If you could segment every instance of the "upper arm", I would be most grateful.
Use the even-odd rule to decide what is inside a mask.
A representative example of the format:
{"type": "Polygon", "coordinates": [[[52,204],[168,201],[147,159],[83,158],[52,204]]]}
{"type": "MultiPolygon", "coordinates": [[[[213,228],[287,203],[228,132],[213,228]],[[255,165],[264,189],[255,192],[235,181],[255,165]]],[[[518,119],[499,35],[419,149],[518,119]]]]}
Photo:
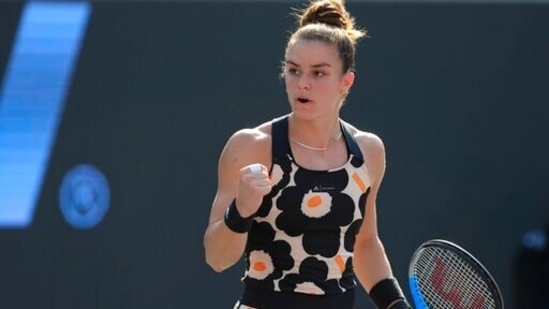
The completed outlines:
{"type": "Polygon", "coordinates": [[[217,189],[210,213],[209,224],[221,220],[227,207],[236,196],[239,183],[239,173],[240,169],[247,165],[254,163],[261,163],[267,166],[270,164],[270,151],[271,140],[269,132],[266,132],[260,128],[243,129],[236,132],[229,138],[222,151],[218,161],[217,176],[217,189]]]}
{"type": "Polygon", "coordinates": [[[360,230],[357,241],[362,240],[371,240],[378,237],[377,230],[377,216],[376,203],[377,197],[385,172],[386,165],[385,148],[382,140],[377,135],[369,133],[362,133],[357,139],[358,142],[363,152],[366,164],[371,181],[371,186],[369,195],[366,201],[365,210],[365,217],[360,230]]]}

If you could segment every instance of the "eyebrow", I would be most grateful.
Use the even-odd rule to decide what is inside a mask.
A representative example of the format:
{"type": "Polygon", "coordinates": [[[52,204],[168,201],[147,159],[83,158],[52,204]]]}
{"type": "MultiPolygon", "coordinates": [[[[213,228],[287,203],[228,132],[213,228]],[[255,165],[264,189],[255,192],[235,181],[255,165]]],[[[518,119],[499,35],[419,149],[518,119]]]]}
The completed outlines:
{"type": "MultiPolygon", "coordinates": [[[[330,67],[332,66],[328,63],[323,62],[321,63],[312,65],[311,67],[316,68],[326,67],[330,67]]],[[[298,64],[290,60],[286,60],[285,63],[288,64],[298,67],[301,67],[298,64]]]]}

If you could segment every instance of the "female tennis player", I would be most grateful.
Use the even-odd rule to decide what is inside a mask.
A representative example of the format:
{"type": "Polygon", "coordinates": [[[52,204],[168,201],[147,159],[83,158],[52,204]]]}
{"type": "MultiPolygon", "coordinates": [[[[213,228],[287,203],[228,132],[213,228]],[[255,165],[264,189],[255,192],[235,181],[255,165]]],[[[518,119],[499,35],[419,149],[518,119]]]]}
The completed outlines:
{"type": "Polygon", "coordinates": [[[204,236],[206,261],[215,271],[220,272],[234,265],[244,257],[246,267],[242,279],[245,288],[234,308],[317,308],[353,309],[358,280],[378,307],[384,309],[411,308],[392,272],[390,264],[376,228],[376,198],[385,170],[385,152],[383,143],[378,136],[358,129],[340,118],[340,111],[355,79],[354,65],[357,42],[366,35],[366,30],[355,27],[355,22],[341,0],[322,0],[311,2],[308,6],[296,12],[298,25],[287,42],[282,68],[282,72],[291,112],[260,124],[254,128],[240,129],[229,138],[220,156],[218,166],[218,187],[211,210],[208,226],[204,236]]]}

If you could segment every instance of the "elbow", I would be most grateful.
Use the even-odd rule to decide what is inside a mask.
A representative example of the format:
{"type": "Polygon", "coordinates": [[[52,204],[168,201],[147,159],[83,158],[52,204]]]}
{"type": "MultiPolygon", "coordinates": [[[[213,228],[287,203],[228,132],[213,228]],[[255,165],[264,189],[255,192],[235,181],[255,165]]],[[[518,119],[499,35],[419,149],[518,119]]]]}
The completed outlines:
{"type": "Polygon", "coordinates": [[[215,272],[220,273],[231,267],[231,266],[235,264],[235,263],[219,252],[217,252],[206,250],[205,260],[207,265],[215,272]]]}
{"type": "Polygon", "coordinates": [[[219,273],[223,272],[226,268],[219,267],[214,265],[209,264],[210,267],[214,272],[219,273]]]}
{"type": "Polygon", "coordinates": [[[214,272],[219,273],[223,272],[227,267],[222,265],[216,258],[210,257],[207,254],[206,258],[206,262],[207,264],[214,272]]]}

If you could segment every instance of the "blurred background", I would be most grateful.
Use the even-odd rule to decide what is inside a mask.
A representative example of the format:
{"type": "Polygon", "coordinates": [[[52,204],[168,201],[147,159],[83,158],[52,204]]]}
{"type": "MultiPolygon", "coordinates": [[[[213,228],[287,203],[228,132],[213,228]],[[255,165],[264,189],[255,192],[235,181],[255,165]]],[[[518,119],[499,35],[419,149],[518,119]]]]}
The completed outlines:
{"type": "MultiPolygon", "coordinates": [[[[202,238],[216,186],[217,159],[227,138],[238,128],[250,127],[290,111],[278,76],[286,40],[295,23],[290,8],[302,6],[303,1],[14,1],[0,2],[0,248],[0,308],[188,308],[192,303],[204,308],[231,308],[241,291],[242,264],[218,275],[204,261],[202,238]]],[[[379,231],[396,274],[408,296],[407,266],[414,249],[426,239],[443,238],[461,245],[481,260],[499,284],[508,308],[522,309],[514,303],[516,255],[527,247],[541,248],[545,240],[525,236],[549,222],[549,2],[543,1],[346,1],[359,26],[367,28],[371,37],[359,44],[356,82],[341,116],[362,129],[376,133],[385,141],[388,168],[378,201],[379,231]]],[[[367,296],[360,292],[356,308],[373,308],[367,296]]]]}

